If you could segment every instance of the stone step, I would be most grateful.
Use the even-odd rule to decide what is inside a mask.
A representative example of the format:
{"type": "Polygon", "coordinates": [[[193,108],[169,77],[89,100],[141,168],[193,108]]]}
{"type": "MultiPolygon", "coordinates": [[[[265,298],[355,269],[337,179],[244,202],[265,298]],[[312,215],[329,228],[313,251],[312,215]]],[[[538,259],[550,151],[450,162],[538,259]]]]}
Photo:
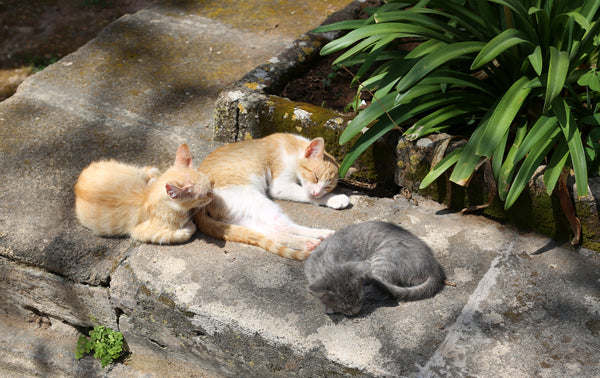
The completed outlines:
{"type": "Polygon", "coordinates": [[[536,234],[523,234],[481,217],[447,213],[442,206],[422,198],[376,198],[342,188],[351,198],[352,208],[340,211],[298,203],[277,202],[299,224],[337,229],[349,224],[376,219],[399,223],[429,244],[454,284],[432,299],[409,303],[369,303],[358,317],[325,314],[320,303],[307,292],[302,262],[283,259],[258,248],[215,240],[198,234],[187,244],[164,246],[141,244],[127,239],[95,237],[74,219],[72,186],[81,170],[94,159],[113,158],[163,168],[170,164],[178,143],[187,142],[197,163],[221,143],[212,140],[213,103],[224,88],[275,55],[350,1],[183,1],[159,0],[148,8],[117,20],[82,48],[27,80],[15,95],[0,104],[0,304],[0,374],[23,376],[306,376],[494,376],[499,375],[589,376],[600,375],[597,357],[600,305],[598,286],[600,263],[598,255],[585,249],[570,250],[536,234]],[[94,324],[90,317],[123,333],[132,355],[104,371],[93,357],[74,360],[76,337],[94,324]]]}

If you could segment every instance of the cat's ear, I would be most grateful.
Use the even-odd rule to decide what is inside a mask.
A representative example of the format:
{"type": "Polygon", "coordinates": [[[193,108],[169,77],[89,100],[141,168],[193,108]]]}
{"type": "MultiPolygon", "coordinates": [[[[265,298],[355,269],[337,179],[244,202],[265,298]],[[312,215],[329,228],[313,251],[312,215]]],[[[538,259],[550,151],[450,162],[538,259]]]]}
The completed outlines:
{"type": "Polygon", "coordinates": [[[181,188],[173,184],[169,183],[168,182],[165,186],[168,196],[172,199],[178,199],[182,197],[187,191],[185,188],[181,188]]]}
{"type": "Polygon", "coordinates": [[[179,167],[186,168],[192,168],[192,158],[188,147],[186,143],[182,144],[181,144],[177,150],[176,154],[175,165],[179,167]]]}
{"type": "Polygon", "coordinates": [[[323,159],[325,150],[324,143],[324,139],[320,137],[319,137],[312,140],[311,141],[309,145],[305,150],[304,157],[307,158],[312,158],[323,159]]]}

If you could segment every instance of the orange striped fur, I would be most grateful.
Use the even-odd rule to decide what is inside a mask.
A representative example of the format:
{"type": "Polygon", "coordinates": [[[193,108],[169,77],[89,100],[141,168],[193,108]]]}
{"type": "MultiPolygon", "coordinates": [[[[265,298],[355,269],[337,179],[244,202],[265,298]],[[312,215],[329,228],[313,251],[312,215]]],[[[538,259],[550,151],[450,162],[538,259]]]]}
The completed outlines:
{"type": "Polygon", "coordinates": [[[337,186],[338,165],[332,157],[325,152],[323,138],[309,140],[298,135],[278,133],[259,139],[245,141],[222,146],[209,155],[197,168],[208,176],[213,187],[214,199],[202,212],[196,212],[195,220],[200,231],[214,238],[255,245],[282,256],[299,260],[305,259],[321,240],[332,234],[332,230],[305,227],[292,222],[270,198],[312,203],[339,209],[349,205],[349,198],[343,194],[337,195],[329,193],[337,186]]]}
{"type": "Polygon", "coordinates": [[[145,242],[163,244],[183,242],[189,239],[197,229],[191,219],[190,210],[204,206],[213,199],[209,180],[205,175],[193,169],[188,146],[184,144],[178,148],[174,165],[161,175],[157,168],[149,167],[139,167],[112,160],[95,161],[82,171],[74,188],[76,197],[75,204],[76,214],[79,221],[96,235],[105,236],[129,235],[133,239],[145,242]]]}

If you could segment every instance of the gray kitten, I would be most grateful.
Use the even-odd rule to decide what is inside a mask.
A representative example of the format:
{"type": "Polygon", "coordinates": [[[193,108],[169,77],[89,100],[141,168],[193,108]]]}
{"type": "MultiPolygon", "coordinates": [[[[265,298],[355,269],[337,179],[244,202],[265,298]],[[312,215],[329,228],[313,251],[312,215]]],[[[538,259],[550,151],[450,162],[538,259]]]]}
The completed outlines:
{"type": "Polygon", "coordinates": [[[394,224],[378,221],[372,221],[344,227],[320,243],[305,262],[305,273],[309,283],[309,291],[325,305],[327,313],[340,312],[346,315],[356,315],[361,309],[365,291],[364,285],[371,284],[398,300],[413,301],[432,297],[442,289],[445,283],[444,271],[438,263],[429,247],[413,234],[394,224]]]}

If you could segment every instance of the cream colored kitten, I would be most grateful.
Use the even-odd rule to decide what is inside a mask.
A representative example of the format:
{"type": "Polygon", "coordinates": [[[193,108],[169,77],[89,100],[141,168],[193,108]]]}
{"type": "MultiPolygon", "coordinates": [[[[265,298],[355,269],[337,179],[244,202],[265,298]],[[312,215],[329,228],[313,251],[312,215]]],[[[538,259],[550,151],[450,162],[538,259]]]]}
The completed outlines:
{"type": "Polygon", "coordinates": [[[332,234],[333,230],[309,228],[294,223],[270,198],[312,203],[338,209],[349,206],[349,199],[346,195],[329,193],[336,187],[339,167],[333,158],[325,152],[323,138],[309,140],[298,135],[278,133],[260,139],[244,141],[223,146],[211,153],[200,165],[198,169],[208,175],[213,186],[214,200],[204,210],[196,213],[195,220],[201,232],[214,238],[256,245],[285,257],[304,260],[320,241],[332,234]]]}
{"type": "Polygon", "coordinates": [[[76,202],[76,214],[80,222],[94,233],[101,236],[110,236],[129,235],[133,239],[145,242],[163,244],[184,242],[192,236],[196,229],[191,217],[190,210],[204,206],[213,199],[209,180],[204,174],[193,169],[191,156],[187,145],[183,144],[177,150],[175,164],[160,176],[158,168],[148,167],[142,168],[112,160],[95,161],[82,171],[75,186],[76,202]]]}

